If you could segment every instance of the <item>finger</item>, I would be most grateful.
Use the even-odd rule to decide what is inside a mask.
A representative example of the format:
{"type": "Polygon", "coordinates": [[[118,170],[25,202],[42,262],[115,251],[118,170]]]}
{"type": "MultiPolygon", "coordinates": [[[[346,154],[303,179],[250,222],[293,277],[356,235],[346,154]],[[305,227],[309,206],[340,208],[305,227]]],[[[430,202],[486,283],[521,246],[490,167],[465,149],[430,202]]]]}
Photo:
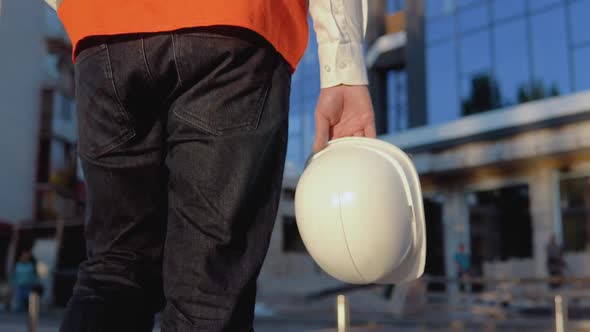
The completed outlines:
{"type": "Polygon", "coordinates": [[[313,153],[316,153],[325,147],[327,141],[329,137],[330,129],[329,123],[328,119],[327,119],[320,115],[316,115],[316,123],[315,138],[313,146],[313,153]]]}
{"type": "Polygon", "coordinates": [[[371,121],[364,129],[364,133],[366,137],[375,138],[376,138],[376,130],[374,121],[371,121]]]}
{"type": "Polygon", "coordinates": [[[358,137],[364,137],[365,135],[364,130],[359,130],[361,131],[357,131],[351,136],[358,137]]]}

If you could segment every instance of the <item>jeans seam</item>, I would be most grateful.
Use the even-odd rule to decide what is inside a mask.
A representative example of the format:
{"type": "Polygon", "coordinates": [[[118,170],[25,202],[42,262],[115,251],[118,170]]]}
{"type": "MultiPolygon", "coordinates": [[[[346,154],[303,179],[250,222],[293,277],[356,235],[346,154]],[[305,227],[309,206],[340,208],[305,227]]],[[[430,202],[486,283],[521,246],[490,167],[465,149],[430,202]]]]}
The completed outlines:
{"type": "Polygon", "coordinates": [[[178,84],[181,89],[182,87],[182,79],[179,68],[178,63],[178,59],[176,46],[177,42],[175,40],[175,36],[174,34],[170,34],[171,38],[173,54],[173,59],[175,67],[177,74],[177,84],[178,84]]]}
{"type": "MultiPolygon", "coordinates": [[[[146,162],[141,162],[133,163],[126,160],[124,166],[120,166],[112,163],[101,161],[100,157],[127,142],[132,138],[135,137],[135,133],[130,133],[118,139],[114,142],[110,144],[105,148],[100,151],[100,153],[90,154],[79,150],[80,158],[87,162],[97,166],[108,167],[114,169],[122,169],[128,167],[141,167],[146,165],[146,162]]],[[[150,158],[152,154],[160,153],[161,152],[155,151],[149,152],[150,158]]]]}
{"type": "Polygon", "coordinates": [[[144,63],[148,76],[151,82],[154,82],[154,78],[153,77],[148,63],[145,48],[145,44],[143,36],[141,39],[141,50],[144,63]]]}
{"type": "MultiPolygon", "coordinates": [[[[88,152],[85,151],[79,147],[80,156],[84,155],[91,159],[95,158],[99,158],[109,152],[125,143],[134,137],[137,134],[133,128],[124,128],[126,129],[123,133],[112,139],[109,143],[104,146],[98,147],[88,152]]],[[[117,91],[112,69],[109,47],[106,44],[105,49],[106,61],[104,71],[104,73],[112,86],[119,112],[126,124],[130,122],[126,109],[123,104],[117,91]]]]}
{"type": "Polygon", "coordinates": [[[216,136],[220,136],[222,133],[219,131],[213,128],[208,128],[209,126],[198,118],[191,116],[185,112],[184,112],[177,110],[173,110],[174,114],[182,120],[183,120],[189,124],[194,126],[208,133],[216,136]]]}
{"type": "Polygon", "coordinates": [[[108,45],[107,45],[106,49],[107,61],[107,75],[111,82],[114,94],[118,103],[119,109],[121,114],[128,123],[130,119],[127,114],[127,111],[122,102],[118,92],[116,86],[113,73],[111,60],[110,53],[108,45]]]}
{"type": "Polygon", "coordinates": [[[92,56],[102,51],[106,48],[106,44],[101,44],[95,47],[97,48],[93,50],[91,46],[89,49],[84,49],[80,51],[76,57],[76,61],[75,64],[80,64],[92,56]],[[87,54],[84,52],[88,52],[87,54]]]}

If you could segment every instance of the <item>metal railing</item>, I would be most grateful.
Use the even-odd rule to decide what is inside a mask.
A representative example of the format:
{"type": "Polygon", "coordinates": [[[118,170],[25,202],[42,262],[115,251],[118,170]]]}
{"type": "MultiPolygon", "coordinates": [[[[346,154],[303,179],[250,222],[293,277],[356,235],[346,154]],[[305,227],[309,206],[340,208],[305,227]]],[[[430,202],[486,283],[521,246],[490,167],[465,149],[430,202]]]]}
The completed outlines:
{"type": "MultiPolygon", "coordinates": [[[[517,277],[495,278],[473,277],[457,278],[435,277],[424,276],[421,281],[427,284],[452,284],[467,283],[490,286],[497,286],[509,284],[520,286],[527,284],[545,284],[558,283],[565,287],[584,285],[590,290],[590,277],[517,277]]],[[[378,287],[383,287],[383,285],[370,284],[368,285],[346,285],[324,290],[311,294],[306,297],[307,300],[313,300],[336,295],[336,310],[337,332],[350,332],[350,306],[353,305],[348,300],[345,294],[349,292],[361,289],[368,289],[378,287]]],[[[544,299],[551,300],[553,307],[555,332],[568,332],[568,309],[570,300],[575,299],[590,299],[590,293],[574,293],[566,295],[564,290],[547,291],[543,294],[539,293],[539,298],[544,299]]],[[[501,292],[507,290],[493,289],[491,291],[501,292]]],[[[461,296],[476,296],[476,294],[464,294],[461,296]]]]}
{"type": "Polygon", "coordinates": [[[28,332],[37,332],[39,323],[40,305],[40,294],[37,292],[31,292],[29,296],[28,319],[29,317],[28,332]]]}
{"type": "MultiPolygon", "coordinates": [[[[351,332],[350,319],[350,306],[347,297],[341,294],[337,296],[336,306],[336,310],[337,332],[351,332]]],[[[554,308],[555,318],[555,332],[568,332],[568,304],[566,299],[560,295],[556,295],[554,299],[555,304],[554,308]]]]}

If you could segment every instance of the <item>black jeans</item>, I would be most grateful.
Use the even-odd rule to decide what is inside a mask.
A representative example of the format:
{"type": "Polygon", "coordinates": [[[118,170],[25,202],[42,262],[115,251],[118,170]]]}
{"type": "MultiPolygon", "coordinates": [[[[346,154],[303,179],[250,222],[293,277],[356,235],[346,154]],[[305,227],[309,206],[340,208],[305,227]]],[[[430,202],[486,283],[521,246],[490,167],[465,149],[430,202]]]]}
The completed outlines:
{"type": "Polygon", "coordinates": [[[252,331],[257,278],[267,250],[279,201],[288,134],[288,115],[291,69],[285,60],[262,38],[250,31],[227,27],[212,27],[146,35],[131,35],[91,39],[85,42],[75,64],[79,129],[79,152],[87,185],[86,237],[88,250],[87,260],[81,264],[76,284],[60,332],[98,331],[113,332],[151,331],[155,313],[162,310],[162,331],[252,331]]]}

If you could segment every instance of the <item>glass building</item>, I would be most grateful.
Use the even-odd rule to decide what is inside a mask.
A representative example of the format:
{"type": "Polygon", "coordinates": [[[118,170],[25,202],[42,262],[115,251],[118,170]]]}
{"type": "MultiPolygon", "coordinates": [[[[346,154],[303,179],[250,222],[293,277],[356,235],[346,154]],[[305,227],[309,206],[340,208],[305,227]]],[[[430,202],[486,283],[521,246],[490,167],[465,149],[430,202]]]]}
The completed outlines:
{"type": "Polygon", "coordinates": [[[533,100],[570,94],[590,88],[590,76],[586,74],[590,66],[590,30],[584,20],[590,10],[590,1],[534,0],[427,0],[425,4],[425,32],[427,84],[427,124],[439,124],[472,114],[510,106],[533,100]]]}
{"type": "MultiPolygon", "coordinates": [[[[590,22],[586,18],[590,12],[590,0],[369,0],[369,24],[366,37],[367,64],[379,138],[397,145],[412,156],[421,178],[426,214],[428,246],[426,272],[431,275],[456,276],[454,256],[462,243],[470,253],[474,276],[503,277],[509,272],[514,277],[547,276],[547,245],[553,234],[562,247],[572,276],[590,275],[590,127],[590,22]]],[[[285,201],[292,200],[296,181],[311,150],[314,132],[314,110],[318,95],[319,81],[316,43],[311,32],[309,48],[293,80],[288,160],[288,168],[294,176],[286,176],[285,201]]],[[[295,243],[291,237],[297,235],[289,227],[294,224],[292,204],[283,204],[277,225],[285,243],[295,243]]],[[[306,271],[305,264],[293,264],[292,274],[306,271]]]]}
{"type": "Polygon", "coordinates": [[[287,170],[296,171],[301,171],[306,159],[311,153],[313,142],[315,126],[314,116],[316,103],[319,96],[320,88],[318,51],[317,43],[313,29],[312,21],[309,22],[310,36],[308,43],[308,48],[292,78],[289,124],[289,139],[287,157],[287,170]]]}

